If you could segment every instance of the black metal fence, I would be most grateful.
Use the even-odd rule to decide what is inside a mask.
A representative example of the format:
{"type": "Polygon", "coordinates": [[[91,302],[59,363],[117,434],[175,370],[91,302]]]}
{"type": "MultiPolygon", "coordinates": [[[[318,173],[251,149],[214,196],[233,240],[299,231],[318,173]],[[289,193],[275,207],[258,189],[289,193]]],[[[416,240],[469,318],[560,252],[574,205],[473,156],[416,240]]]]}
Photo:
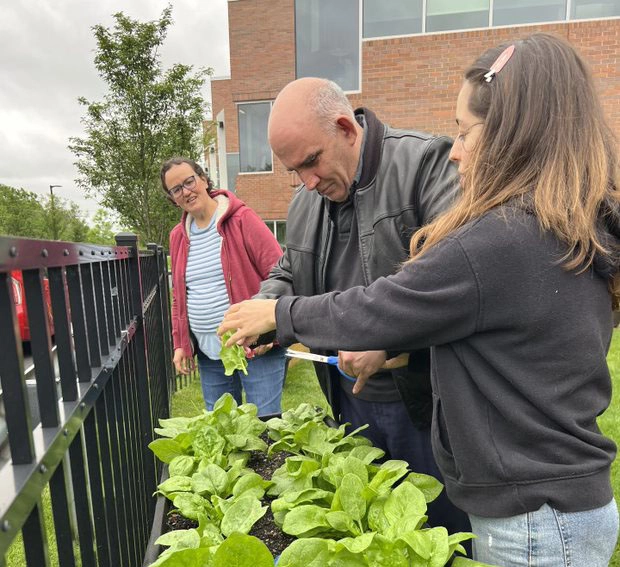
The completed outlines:
{"type": "Polygon", "coordinates": [[[162,248],[152,245],[139,253],[135,235],[120,234],[115,247],[0,237],[0,382],[9,442],[0,459],[0,567],[15,564],[13,557],[21,557],[21,565],[44,567],[54,563],[62,566],[141,566],[151,530],[155,502],[153,496],[161,470],[147,447],[158,419],[169,415],[170,394],[178,385],[171,361],[169,294],[166,256],[162,248]],[[24,375],[22,343],[16,318],[14,269],[22,272],[30,331],[30,345],[35,372],[40,424],[34,426],[24,375]],[[17,549],[20,531],[23,538],[23,549],[17,549]],[[46,288],[49,282],[50,315],[46,288]],[[57,361],[51,349],[55,342],[57,361]],[[44,517],[50,508],[52,518],[44,517]]]}

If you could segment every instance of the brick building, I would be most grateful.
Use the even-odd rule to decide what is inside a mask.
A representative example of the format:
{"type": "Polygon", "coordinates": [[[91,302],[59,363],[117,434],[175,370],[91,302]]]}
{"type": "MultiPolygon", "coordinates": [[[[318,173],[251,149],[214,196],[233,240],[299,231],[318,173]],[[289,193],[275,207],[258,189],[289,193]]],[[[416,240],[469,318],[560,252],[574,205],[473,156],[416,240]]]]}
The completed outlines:
{"type": "Polygon", "coordinates": [[[615,132],[620,132],[620,0],[228,0],[231,77],[212,79],[212,112],[217,125],[217,145],[207,151],[207,164],[219,186],[232,189],[275,230],[279,239],[283,239],[288,205],[298,181],[295,174],[288,173],[269,150],[266,129],[271,103],[282,87],[294,79],[305,76],[323,76],[336,81],[347,93],[354,107],[369,106],[384,121],[396,127],[411,128],[439,134],[455,134],[454,109],[464,70],[485,48],[538,31],[550,32],[564,37],[576,46],[589,62],[596,78],[606,114],[615,132]]]}

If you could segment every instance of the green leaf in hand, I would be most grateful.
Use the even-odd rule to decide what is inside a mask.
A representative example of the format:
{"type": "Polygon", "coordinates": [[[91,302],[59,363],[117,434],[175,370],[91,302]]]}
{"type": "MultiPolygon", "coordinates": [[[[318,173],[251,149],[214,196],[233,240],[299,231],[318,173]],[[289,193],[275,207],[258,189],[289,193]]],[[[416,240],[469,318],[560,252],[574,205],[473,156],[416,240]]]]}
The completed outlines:
{"type": "Polygon", "coordinates": [[[231,376],[235,370],[241,370],[246,375],[248,375],[247,369],[248,363],[244,350],[241,346],[234,344],[230,347],[226,347],[225,345],[228,339],[233,335],[234,331],[231,330],[226,332],[221,338],[222,344],[221,349],[219,354],[225,369],[225,376],[231,376]]]}

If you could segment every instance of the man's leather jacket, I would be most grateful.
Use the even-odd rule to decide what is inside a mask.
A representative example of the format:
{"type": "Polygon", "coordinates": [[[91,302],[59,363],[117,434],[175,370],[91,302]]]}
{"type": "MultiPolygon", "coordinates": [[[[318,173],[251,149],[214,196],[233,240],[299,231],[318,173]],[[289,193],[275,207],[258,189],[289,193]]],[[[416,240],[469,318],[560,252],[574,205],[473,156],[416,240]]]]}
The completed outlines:
{"type": "MultiPolygon", "coordinates": [[[[418,132],[394,129],[380,122],[372,111],[361,107],[355,113],[364,115],[367,129],[361,177],[352,197],[355,201],[355,214],[358,225],[360,258],[350,258],[351,263],[361,261],[366,285],[383,276],[393,274],[408,257],[410,237],[416,230],[450,205],[458,187],[456,171],[448,159],[451,143],[449,138],[432,136],[418,132]]],[[[311,296],[325,292],[325,267],[330,253],[333,224],[329,216],[329,201],[314,191],[308,191],[302,184],[297,190],[288,211],[286,246],[285,253],[262,284],[257,298],[276,298],[283,295],[311,296]]],[[[393,371],[394,378],[414,424],[419,427],[429,426],[432,409],[428,350],[410,353],[415,358],[414,371],[405,368],[393,371]]],[[[317,375],[330,403],[334,402],[326,365],[317,365],[317,375]]],[[[411,322],[415,325],[415,313],[411,322]]]]}

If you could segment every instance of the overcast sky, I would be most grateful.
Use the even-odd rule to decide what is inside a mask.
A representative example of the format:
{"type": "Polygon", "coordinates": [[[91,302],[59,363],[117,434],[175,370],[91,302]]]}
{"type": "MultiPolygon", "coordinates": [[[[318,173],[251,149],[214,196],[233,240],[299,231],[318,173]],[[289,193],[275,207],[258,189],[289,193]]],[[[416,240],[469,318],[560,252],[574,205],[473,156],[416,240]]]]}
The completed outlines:
{"type": "MultiPolygon", "coordinates": [[[[84,135],[80,120],[85,110],[76,101],[81,95],[92,101],[101,100],[106,86],[96,73],[93,61],[96,46],[91,27],[99,24],[109,27],[113,24],[112,14],[121,11],[132,18],[147,21],[158,19],[169,0],[0,0],[0,183],[29,190],[41,194],[49,194],[49,184],[63,185],[53,190],[55,195],[75,201],[85,213],[92,215],[98,207],[96,200],[87,198],[75,184],[77,172],[73,164],[75,157],[67,148],[69,137],[84,135]]],[[[216,78],[230,74],[228,37],[227,0],[170,0],[173,6],[171,25],[161,53],[162,64],[166,69],[174,62],[213,68],[216,78]]],[[[210,86],[207,81],[203,95],[210,102],[210,86]]]]}

